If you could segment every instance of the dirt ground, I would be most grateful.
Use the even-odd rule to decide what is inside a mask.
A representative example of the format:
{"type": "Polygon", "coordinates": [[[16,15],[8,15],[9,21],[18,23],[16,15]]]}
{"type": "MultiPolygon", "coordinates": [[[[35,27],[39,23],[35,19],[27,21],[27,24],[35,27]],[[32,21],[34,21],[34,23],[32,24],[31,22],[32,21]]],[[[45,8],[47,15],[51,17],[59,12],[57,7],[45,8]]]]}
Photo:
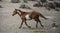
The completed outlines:
{"type": "Polygon", "coordinates": [[[33,7],[33,4],[37,2],[32,1],[34,2],[30,1],[28,3],[24,3],[25,4],[32,8],[31,10],[27,9],[25,9],[19,8],[21,4],[23,4],[22,2],[18,3],[14,3],[8,2],[11,0],[7,1],[9,0],[1,2],[0,1],[0,6],[1,4],[3,8],[0,8],[0,33],[60,33],[60,11],[56,11],[52,9],[52,10],[49,11],[47,10],[43,7],[33,7]],[[46,17],[49,19],[47,20],[46,20],[40,17],[40,19],[42,23],[44,26],[44,28],[41,27],[39,23],[38,26],[37,30],[35,26],[36,24],[37,23],[33,20],[27,21],[28,25],[32,26],[31,27],[31,29],[27,28],[25,24],[24,23],[21,29],[19,29],[20,23],[21,25],[21,20],[19,16],[18,15],[12,16],[12,12],[13,12],[15,8],[20,9],[26,12],[32,12],[30,11],[34,10],[41,13],[46,17]],[[53,29],[52,24],[54,22],[59,26],[57,28],[53,29]],[[33,23],[34,23],[34,24],[33,25],[33,23]]]}

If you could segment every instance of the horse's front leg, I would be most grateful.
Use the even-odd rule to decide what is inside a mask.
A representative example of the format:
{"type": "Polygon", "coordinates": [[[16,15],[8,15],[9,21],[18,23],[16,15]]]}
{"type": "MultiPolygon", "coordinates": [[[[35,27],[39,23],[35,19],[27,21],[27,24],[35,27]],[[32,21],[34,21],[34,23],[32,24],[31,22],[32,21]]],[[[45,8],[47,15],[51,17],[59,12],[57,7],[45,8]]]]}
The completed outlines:
{"type": "Polygon", "coordinates": [[[28,28],[31,28],[27,23],[25,18],[22,18],[22,20],[28,28]]]}
{"type": "Polygon", "coordinates": [[[42,27],[44,27],[39,19],[38,17],[38,21],[42,27]]]}
{"type": "Polygon", "coordinates": [[[27,26],[29,28],[31,28],[31,26],[29,26],[26,22],[25,20],[26,27],[27,26]]]}
{"type": "Polygon", "coordinates": [[[19,29],[22,27],[23,23],[23,21],[22,21],[20,26],[19,29]]]}

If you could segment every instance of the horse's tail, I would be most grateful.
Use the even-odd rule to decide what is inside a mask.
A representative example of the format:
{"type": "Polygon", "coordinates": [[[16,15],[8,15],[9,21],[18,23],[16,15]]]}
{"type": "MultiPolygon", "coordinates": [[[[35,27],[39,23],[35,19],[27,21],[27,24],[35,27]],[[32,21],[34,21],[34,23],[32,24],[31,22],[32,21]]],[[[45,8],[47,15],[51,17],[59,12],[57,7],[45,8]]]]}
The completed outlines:
{"type": "Polygon", "coordinates": [[[46,17],[41,14],[39,14],[40,16],[41,17],[45,19],[48,19],[46,17]]]}

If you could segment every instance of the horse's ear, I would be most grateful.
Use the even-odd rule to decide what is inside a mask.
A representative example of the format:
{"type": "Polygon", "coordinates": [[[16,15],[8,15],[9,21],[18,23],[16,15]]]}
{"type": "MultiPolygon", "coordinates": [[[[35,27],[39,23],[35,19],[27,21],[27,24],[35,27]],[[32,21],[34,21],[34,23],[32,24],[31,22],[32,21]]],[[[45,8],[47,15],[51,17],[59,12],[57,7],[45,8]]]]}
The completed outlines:
{"type": "Polygon", "coordinates": [[[16,7],[15,10],[17,10],[16,7]]]}

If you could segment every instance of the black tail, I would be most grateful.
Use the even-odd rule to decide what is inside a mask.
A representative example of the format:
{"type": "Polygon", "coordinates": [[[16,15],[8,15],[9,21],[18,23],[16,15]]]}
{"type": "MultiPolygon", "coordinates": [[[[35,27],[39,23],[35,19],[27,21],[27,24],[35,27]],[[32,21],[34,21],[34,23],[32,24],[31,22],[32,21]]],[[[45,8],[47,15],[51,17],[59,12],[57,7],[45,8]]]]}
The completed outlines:
{"type": "Polygon", "coordinates": [[[48,18],[44,17],[41,13],[40,16],[41,17],[45,19],[46,19],[48,18]]]}

